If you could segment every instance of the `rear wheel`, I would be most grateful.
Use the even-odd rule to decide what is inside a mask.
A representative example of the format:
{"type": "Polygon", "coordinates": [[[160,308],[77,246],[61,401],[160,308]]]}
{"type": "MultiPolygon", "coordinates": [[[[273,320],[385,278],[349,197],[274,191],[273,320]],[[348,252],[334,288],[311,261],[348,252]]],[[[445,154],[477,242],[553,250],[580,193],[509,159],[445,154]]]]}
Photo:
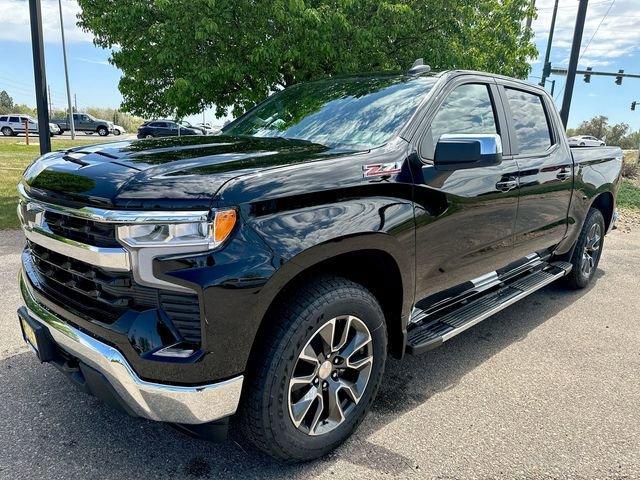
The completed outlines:
{"type": "Polygon", "coordinates": [[[597,268],[601,256],[604,239],[605,227],[604,217],[599,210],[592,208],[589,211],[574,250],[570,261],[573,267],[567,278],[567,284],[572,288],[578,289],[585,288],[593,277],[597,268]]]}
{"type": "Polygon", "coordinates": [[[146,134],[144,137],[144,138],[149,139],[153,138],[155,137],[151,134],[146,134]]]}
{"type": "Polygon", "coordinates": [[[241,426],[246,437],[260,449],[277,459],[290,462],[310,460],[324,455],[342,443],[355,430],[367,413],[378,389],[385,365],[387,337],[384,316],[376,298],[361,285],[339,277],[322,277],[296,291],[272,318],[274,322],[252,362],[240,416],[241,426]]]}

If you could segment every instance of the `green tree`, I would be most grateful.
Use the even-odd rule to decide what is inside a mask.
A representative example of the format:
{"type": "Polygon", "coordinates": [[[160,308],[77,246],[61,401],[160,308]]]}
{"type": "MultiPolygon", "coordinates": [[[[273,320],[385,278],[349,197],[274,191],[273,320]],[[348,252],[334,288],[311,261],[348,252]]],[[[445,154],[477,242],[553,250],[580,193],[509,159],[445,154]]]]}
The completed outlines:
{"type": "Polygon", "coordinates": [[[630,126],[624,122],[612,125],[609,124],[608,117],[603,115],[599,115],[581,123],[577,128],[572,128],[567,130],[567,136],[590,135],[603,140],[610,145],[620,146],[624,149],[637,149],[640,141],[640,131],[630,133],[630,126]]]}
{"type": "Polygon", "coordinates": [[[4,114],[13,113],[13,100],[11,96],[3,89],[0,93],[0,114],[4,114]]]}
{"type": "Polygon", "coordinates": [[[406,70],[417,57],[423,57],[434,69],[459,68],[484,70],[523,78],[530,72],[529,59],[538,53],[531,41],[531,31],[523,26],[525,17],[535,14],[530,0],[343,0],[192,0],[188,2],[135,0],[116,2],[109,0],[78,0],[82,8],[78,24],[95,35],[95,44],[107,48],[115,48],[109,60],[124,73],[119,85],[124,98],[123,108],[137,115],[182,117],[215,105],[219,117],[232,108],[237,116],[273,91],[299,82],[323,77],[357,72],[406,70]]]}
{"type": "Polygon", "coordinates": [[[567,134],[572,133],[568,136],[581,135],[590,135],[603,140],[608,130],[608,117],[601,115],[591,118],[590,120],[584,121],[575,129],[571,129],[567,134]]]}

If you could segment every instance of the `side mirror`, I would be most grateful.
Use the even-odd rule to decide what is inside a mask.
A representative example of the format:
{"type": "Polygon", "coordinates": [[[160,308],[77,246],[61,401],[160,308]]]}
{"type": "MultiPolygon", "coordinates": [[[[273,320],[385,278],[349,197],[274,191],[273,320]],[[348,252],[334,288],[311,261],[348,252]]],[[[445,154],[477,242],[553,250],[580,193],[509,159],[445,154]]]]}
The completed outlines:
{"type": "Polygon", "coordinates": [[[442,134],[436,146],[434,158],[434,165],[437,170],[455,170],[497,165],[501,163],[502,159],[502,144],[500,136],[496,134],[442,134]]]}

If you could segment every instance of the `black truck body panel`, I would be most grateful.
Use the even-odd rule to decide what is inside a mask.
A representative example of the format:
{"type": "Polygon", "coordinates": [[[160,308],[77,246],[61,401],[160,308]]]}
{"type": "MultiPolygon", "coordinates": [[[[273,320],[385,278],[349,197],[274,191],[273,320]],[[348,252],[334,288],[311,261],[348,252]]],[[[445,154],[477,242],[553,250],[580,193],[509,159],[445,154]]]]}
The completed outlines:
{"type": "MultiPolygon", "coordinates": [[[[396,314],[389,324],[399,338],[404,338],[412,309],[441,291],[459,286],[541,250],[561,256],[571,250],[589,208],[600,195],[611,196],[611,223],[621,164],[619,148],[569,149],[551,98],[542,89],[509,79],[471,72],[443,72],[407,125],[384,146],[367,150],[330,147],[300,140],[233,136],[165,138],[80,147],[41,158],[25,170],[24,187],[31,197],[55,204],[125,210],[203,210],[236,207],[240,218],[232,236],[221,248],[199,255],[168,255],[154,261],[155,274],[197,292],[202,311],[202,352],[194,361],[165,362],[141,357],[132,346],[127,333],[56,304],[54,297],[41,300],[78,327],[110,343],[123,352],[141,378],[166,383],[195,385],[228,378],[244,371],[261,328],[268,328],[268,309],[290,283],[318,265],[365,251],[378,261],[394,264],[396,272],[386,277],[387,289],[398,289],[396,314]],[[425,129],[450,91],[466,83],[487,84],[493,103],[504,150],[500,165],[441,172],[419,149],[425,129]],[[542,156],[520,156],[504,92],[505,86],[532,92],[544,99],[555,143],[542,156]],[[496,186],[511,176],[518,179],[520,187],[505,192],[496,186]],[[391,174],[367,174],[379,166],[397,166],[391,174]]],[[[402,357],[404,345],[394,345],[394,354],[402,357]]],[[[38,280],[29,274],[33,286],[38,290],[38,280]]]]}

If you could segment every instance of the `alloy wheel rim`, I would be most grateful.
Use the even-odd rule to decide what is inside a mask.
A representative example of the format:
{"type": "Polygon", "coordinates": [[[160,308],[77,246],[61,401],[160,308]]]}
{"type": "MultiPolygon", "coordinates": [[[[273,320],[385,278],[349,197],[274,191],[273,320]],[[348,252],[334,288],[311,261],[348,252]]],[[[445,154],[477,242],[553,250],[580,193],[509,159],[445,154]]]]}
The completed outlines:
{"type": "Polygon", "coordinates": [[[373,347],[371,333],[363,321],[353,315],[344,315],[331,319],[317,329],[300,353],[289,381],[288,404],[290,419],[298,430],[313,436],[325,434],[340,426],[348,417],[365,393],[373,367],[373,347]]]}
{"type": "Polygon", "coordinates": [[[595,268],[600,249],[601,239],[601,229],[599,224],[595,223],[589,229],[583,251],[581,268],[582,272],[585,276],[590,276],[595,268]]]}

